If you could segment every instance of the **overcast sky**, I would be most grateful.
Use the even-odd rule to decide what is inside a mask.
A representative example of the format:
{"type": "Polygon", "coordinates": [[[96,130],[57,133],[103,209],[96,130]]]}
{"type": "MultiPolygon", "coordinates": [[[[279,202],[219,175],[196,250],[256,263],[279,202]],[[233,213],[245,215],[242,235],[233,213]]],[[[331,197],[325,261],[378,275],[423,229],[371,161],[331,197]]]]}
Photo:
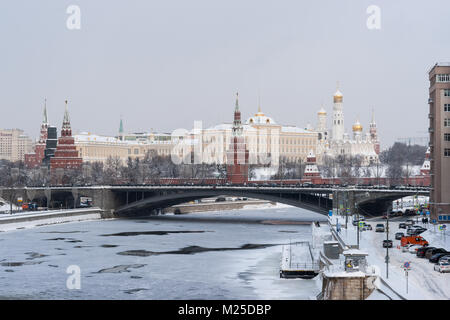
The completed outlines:
{"type": "Polygon", "coordinates": [[[1,109],[0,128],[21,128],[34,138],[38,135],[44,99],[46,97],[50,123],[60,129],[64,110],[64,100],[68,99],[73,130],[108,135],[117,134],[121,114],[126,132],[155,130],[169,133],[177,128],[192,129],[194,120],[203,120],[205,126],[232,121],[235,93],[239,91],[241,110],[245,119],[255,113],[260,95],[262,110],[280,124],[304,126],[309,122],[315,126],[317,112],[323,102],[331,124],[332,100],[338,80],[344,96],[344,110],[347,132],[358,116],[366,131],[373,106],[383,148],[391,144],[398,138],[427,136],[428,88],[427,71],[435,62],[450,61],[450,2],[446,0],[415,1],[399,0],[322,0],[298,1],[231,0],[221,1],[205,0],[123,1],[101,0],[38,0],[34,1],[6,0],[0,2],[0,39],[1,43],[0,100],[1,109]],[[69,15],[65,12],[69,5],[78,5],[81,10],[81,30],[70,30],[65,26],[69,15]],[[381,10],[381,30],[369,30],[366,25],[368,5],[377,5],[381,10]]]}

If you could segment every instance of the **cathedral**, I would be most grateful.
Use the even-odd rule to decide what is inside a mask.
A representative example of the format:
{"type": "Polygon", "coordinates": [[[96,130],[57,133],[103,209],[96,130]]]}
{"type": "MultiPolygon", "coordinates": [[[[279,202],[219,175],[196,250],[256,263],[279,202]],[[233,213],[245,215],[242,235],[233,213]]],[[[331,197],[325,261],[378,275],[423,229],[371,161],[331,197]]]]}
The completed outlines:
{"type": "Polygon", "coordinates": [[[357,118],[352,127],[352,137],[346,132],[344,122],[343,95],[338,88],[333,97],[333,113],[332,117],[331,130],[327,127],[327,113],[322,107],[318,112],[317,126],[315,130],[318,134],[318,142],[317,153],[321,161],[326,157],[336,157],[340,155],[347,156],[360,157],[362,161],[361,165],[368,165],[378,162],[378,155],[380,151],[380,144],[378,140],[377,127],[374,118],[374,114],[372,111],[372,118],[369,127],[369,132],[363,133],[363,127],[357,118]]]}

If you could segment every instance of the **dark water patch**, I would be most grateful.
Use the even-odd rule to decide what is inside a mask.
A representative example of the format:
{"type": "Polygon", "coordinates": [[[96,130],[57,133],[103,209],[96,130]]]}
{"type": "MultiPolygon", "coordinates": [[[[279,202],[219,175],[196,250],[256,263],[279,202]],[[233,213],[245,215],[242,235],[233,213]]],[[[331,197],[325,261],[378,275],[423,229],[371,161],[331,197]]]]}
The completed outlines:
{"type": "Polygon", "coordinates": [[[130,276],[131,279],[141,279],[144,277],[138,276],[130,276]]]}
{"type": "Polygon", "coordinates": [[[3,271],[8,272],[14,272],[14,270],[10,269],[6,269],[3,271]]]}
{"type": "Polygon", "coordinates": [[[244,250],[255,249],[260,249],[280,245],[278,244],[245,244],[241,246],[236,248],[208,248],[197,246],[190,246],[182,248],[178,250],[157,252],[144,250],[129,250],[117,253],[117,254],[122,255],[139,256],[143,257],[155,255],[172,254],[192,254],[205,252],[216,251],[244,250]]]}
{"type": "Polygon", "coordinates": [[[20,227],[16,228],[16,230],[21,230],[26,228],[24,227],[20,227]]]}
{"type": "Polygon", "coordinates": [[[53,241],[64,241],[70,243],[75,243],[82,242],[82,240],[74,239],[75,238],[70,238],[56,237],[58,238],[44,239],[42,240],[53,241]]]}
{"type": "Polygon", "coordinates": [[[170,234],[189,233],[203,233],[208,231],[139,231],[135,232],[124,232],[112,234],[104,234],[100,236],[130,236],[149,235],[166,235],[170,234]]]}
{"type": "Polygon", "coordinates": [[[104,244],[99,247],[106,248],[113,248],[118,247],[118,245],[104,244]]]}
{"type": "Polygon", "coordinates": [[[298,231],[283,230],[279,230],[278,232],[285,233],[298,233],[298,231]]]}
{"type": "Polygon", "coordinates": [[[42,254],[35,252],[26,252],[25,254],[29,255],[29,257],[25,259],[28,260],[32,260],[38,258],[40,258],[48,256],[49,255],[42,254]]]}
{"type": "Polygon", "coordinates": [[[114,273],[131,272],[131,271],[127,269],[134,268],[141,268],[145,266],[147,264],[134,264],[130,265],[118,265],[111,268],[108,268],[102,269],[95,273],[114,273]]]}
{"type": "Polygon", "coordinates": [[[131,294],[133,294],[140,291],[148,290],[150,289],[142,288],[137,288],[135,289],[125,290],[124,293],[131,294]]]}
{"type": "Polygon", "coordinates": [[[74,246],[74,248],[85,248],[94,247],[92,246],[87,246],[89,245],[84,246],[78,245],[79,246],[74,246]]]}
{"type": "Polygon", "coordinates": [[[56,265],[49,264],[48,266],[50,267],[57,268],[60,266],[56,265]]]}
{"type": "Polygon", "coordinates": [[[242,280],[247,284],[249,284],[252,279],[253,273],[252,273],[248,271],[244,271],[246,272],[242,272],[238,273],[238,278],[242,280]]]}
{"type": "Polygon", "coordinates": [[[1,266],[8,267],[14,267],[26,265],[33,265],[40,264],[44,261],[28,261],[24,262],[5,262],[1,263],[1,266]]]}

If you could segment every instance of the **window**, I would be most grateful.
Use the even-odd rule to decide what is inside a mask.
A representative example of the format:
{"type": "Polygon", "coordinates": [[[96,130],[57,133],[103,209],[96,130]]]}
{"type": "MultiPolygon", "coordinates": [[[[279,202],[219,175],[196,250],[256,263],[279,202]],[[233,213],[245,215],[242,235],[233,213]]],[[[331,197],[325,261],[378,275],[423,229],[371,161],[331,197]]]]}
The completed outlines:
{"type": "Polygon", "coordinates": [[[450,141],[450,133],[444,133],[444,141],[450,141]]]}
{"type": "Polygon", "coordinates": [[[450,104],[444,104],[444,112],[450,112],[450,104]]]}
{"type": "Polygon", "coordinates": [[[438,74],[437,77],[437,82],[450,82],[450,74],[438,74]]]}
{"type": "Polygon", "coordinates": [[[444,127],[450,127],[450,119],[449,118],[445,118],[447,119],[444,119],[444,127]]]}
{"type": "Polygon", "coordinates": [[[444,151],[444,157],[450,157],[450,148],[445,148],[444,151]]]}
{"type": "Polygon", "coordinates": [[[444,89],[444,96],[450,97],[450,89],[444,89]]]}

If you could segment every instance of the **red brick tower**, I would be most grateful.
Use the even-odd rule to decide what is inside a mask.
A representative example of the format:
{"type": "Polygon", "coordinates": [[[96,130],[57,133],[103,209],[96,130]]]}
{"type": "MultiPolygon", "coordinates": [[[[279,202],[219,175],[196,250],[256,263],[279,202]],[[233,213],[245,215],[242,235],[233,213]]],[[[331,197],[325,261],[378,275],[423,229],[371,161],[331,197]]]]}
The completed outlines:
{"type": "Polygon", "coordinates": [[[227,152],[227,181],[233,184],[243,184],[248,182],[248,167],[249,152],[246,148],[245,138],[243,135],[243,129],[241,121],[241,114],[239,108],[238,98],[238,94],[236,94],[236,101],[232,131],[231,143],[227,152]]]}
{"type": "Polygon", "coordinates": [[[304,174],[304,177],[307,178],[320,178],[320,173],[316,163],[316,157],[312,150],[308,153],[304,174]]]}
{"type": "Polygon", "coordinates": [[[65,102],[65,110],[63,123],[60,136],[58,140],[57,147],[55,151],[54,157],[50,158],[50,170],[52,171],[58,168],[67,169],[77,169],[81,167],[82,162],[82,158],[79,157],[75,146],[74,139],[72,136],[71,126],[69,116],[67,104],[67,99],[65,102]]]}
{"type": "Polygon", "coordinates": [[[46,99],[44,105],[43,120],[41,126],[39,139],[35,146],[34,153],[25,154],[25,166],[28,168],[36,168],[40,166],[45,155],[46,142],[48,135],[48,121],[46,105],[46,99]]]}

